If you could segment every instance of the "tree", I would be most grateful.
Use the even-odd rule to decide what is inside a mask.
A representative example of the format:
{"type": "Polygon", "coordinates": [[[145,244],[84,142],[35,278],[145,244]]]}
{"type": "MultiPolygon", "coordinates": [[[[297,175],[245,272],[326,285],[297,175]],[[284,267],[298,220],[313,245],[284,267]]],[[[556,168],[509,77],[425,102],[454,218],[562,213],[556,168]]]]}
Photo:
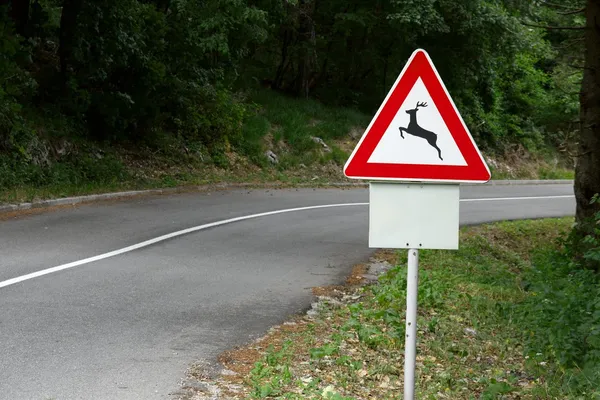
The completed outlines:
{"type": "Polygon", "coordinates": [[[525,23],[528,25],[546,30],[549,37],[557,43],[570,45],[563,48],[568,64],[573,71],[570,75],[581,76],[579,95],[579,129],[576,138],[574,191],[576,199],[576,226],[573,233],[575,256],[579,257],[586,249],[586,236],[598,236],[597,222],[600,209],[600,202],[594,200],[595,196],[600,193],[600,29],[600,0],[553,1],[541,1],[544,10],[537,13],[539,20],[535,23],[525,23]]]}
{"type": "MultiPolygon", "coordinates": [[[[585,232],[590,231],[589,223],[600,209],[600,203],[591,201],[594,195],[600,192],[600,57],[600,0],[587,0],[585,7],[585,47],[583,73],[580,96],[580,128],[575,180],[576,210],[576,219],[581,229],[585,232]]],[[[583,8],[571,9],[572,12],[583,12],[583,8]]]]}
{"type": "Polygon", "coordinates": [[[299,0],[298,4],[299,8],[299,25],[298,34],[300,43],[300,51],[297,75],[295,79],[295,92],[299,95],[308,98],[309,95],[311,75],[315,69],[314,64],[315,63],[316,41],[315,23],[313,18],[314,10],[316,6],[316,0],[299,0]]]}
{"type": "Polygon", "coordinates": [[[83,5],[83,0],[64,0],[62,8],[61,20],[60,24],[59,45],[60,69],[63,81],[63,85],[67,85],[69,64],[71,62],[72,54],[77,36],[77,20],[83,5]]]}
{"type": "Polygon", "coordinates": [[[269,11],[270,38],[245,61],[250,77],[268,80],[272,88],[303,97],[310,96],[325,102],[345,106],[355,106],[368,113],[375,111],[414,49],[423,46],[435,60],[443,79],[451,92],[478,143],[486,150],[492,149],[501,152],[510,144],[519,144],[532,151],[544,144],[545,115],[560,114],[552,110],[565,110],[548,87],[548,73],[540,67],[555,57],[539,31],[520,24],[519,13],[527,11],[530,1],[520,0],[349,0],[290,0],[286,1],[254,0],[257,7],[269,11]]]}

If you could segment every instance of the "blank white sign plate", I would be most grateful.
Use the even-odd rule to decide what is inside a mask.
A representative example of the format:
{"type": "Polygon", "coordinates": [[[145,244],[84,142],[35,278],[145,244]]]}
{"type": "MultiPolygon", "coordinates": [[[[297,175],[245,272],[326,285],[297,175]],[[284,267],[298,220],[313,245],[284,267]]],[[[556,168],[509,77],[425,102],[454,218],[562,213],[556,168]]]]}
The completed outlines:
{"type": "Polygon", "coordinates": [[[397,248],[404,249],[408,248],[425,249],[458,249],[459,241],[459,185],[399,183],[385,183],[371,182],[369,190],[369,248],[397,248]]]}

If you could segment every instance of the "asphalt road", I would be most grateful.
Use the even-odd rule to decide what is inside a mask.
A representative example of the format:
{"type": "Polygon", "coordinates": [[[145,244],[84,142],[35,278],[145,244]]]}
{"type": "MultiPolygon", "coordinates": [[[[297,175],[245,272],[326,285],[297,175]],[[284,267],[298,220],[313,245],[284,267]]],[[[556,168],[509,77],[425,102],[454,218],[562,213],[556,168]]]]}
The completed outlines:
{"type": "MultiPolygon", "coordinates": [[[[213,361],[221,351],[260,336],[271,326],[310,306],[312,286],[340,283],[353,265],[367,259],[373,250],[368,248],[368,207],[362,204],[294,211],[243,220],[200,230],[116,255],[29,279],[27,274],[100,255],[185,229],[247,215],[308,206],[369,202],[367,189],[249,190],[147,197],[82,206],[0,221],[0,400],[74,399],[169,399],[175,393],[187,367],[199,360],[213,361]],[[12,284],[11,279],[24,276],[26,280],[12,284]]],[[[573,215],[575,206],[572,185],[504,186],[462,186],[461,191],[461,225],[501,220],[573,215]]]]}

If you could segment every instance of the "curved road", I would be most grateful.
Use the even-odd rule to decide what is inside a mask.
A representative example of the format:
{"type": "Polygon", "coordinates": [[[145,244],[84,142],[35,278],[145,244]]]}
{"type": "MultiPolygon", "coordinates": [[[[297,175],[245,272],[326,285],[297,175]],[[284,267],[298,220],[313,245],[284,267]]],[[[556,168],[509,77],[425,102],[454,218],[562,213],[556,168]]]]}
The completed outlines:
{"type": "MultiPolygon", "coordinates": [[[[282,322],[287,316],[307,308],[312,300],[310,287],[339,283],[354,264],[366,260],[374,250],[368,248],[368,191],[364,189],[246,190],[144,197],[117,202],[105,202],[0,221],[0,399],[20,400],[121,399],[169,399],[175,393],[187,367],[197,360],[213,361],[221,351],[263,334],[269,327],[282,322]],[[345,206],[305,209],[243,219],[212,227],[205,224],[271,211],[334,204],[345,206]],[[195,226],[203,229],[153,243],[147,241],[195,226]],[[125,248],[120,254],[110,253],[125,248]]],[[[572,185],[504,186],[462,186],[460,223],[465,225],[499,220],[573,215],[575,206],[572,185]]]]}

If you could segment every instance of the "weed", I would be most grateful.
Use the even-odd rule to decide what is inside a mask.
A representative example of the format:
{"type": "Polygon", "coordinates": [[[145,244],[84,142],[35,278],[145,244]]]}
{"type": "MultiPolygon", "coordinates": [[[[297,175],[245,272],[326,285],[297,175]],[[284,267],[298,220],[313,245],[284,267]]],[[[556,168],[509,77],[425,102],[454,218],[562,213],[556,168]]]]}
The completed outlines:
{"type": "Polygon", "coordinates": [[[281,393],[282,388],[292,382],[292,374],[288,362],[290,356],[289,347],[291,342],[286,340],[281,349],[276,351],[272,345],[266,350],[265,363],[257,362],[252,370],[251,369],[249,380],[253,386],[252,396],[255,398],[264,398],[277,395],[281,393]]]}
{"type": "Polygon", "coordinates": [[[325,345],[320,347],[310,349],[309,353],[312,359],[321,359],[325,357],[329,357],[339,353],[339,343],[329,343],[325,345]]]}

